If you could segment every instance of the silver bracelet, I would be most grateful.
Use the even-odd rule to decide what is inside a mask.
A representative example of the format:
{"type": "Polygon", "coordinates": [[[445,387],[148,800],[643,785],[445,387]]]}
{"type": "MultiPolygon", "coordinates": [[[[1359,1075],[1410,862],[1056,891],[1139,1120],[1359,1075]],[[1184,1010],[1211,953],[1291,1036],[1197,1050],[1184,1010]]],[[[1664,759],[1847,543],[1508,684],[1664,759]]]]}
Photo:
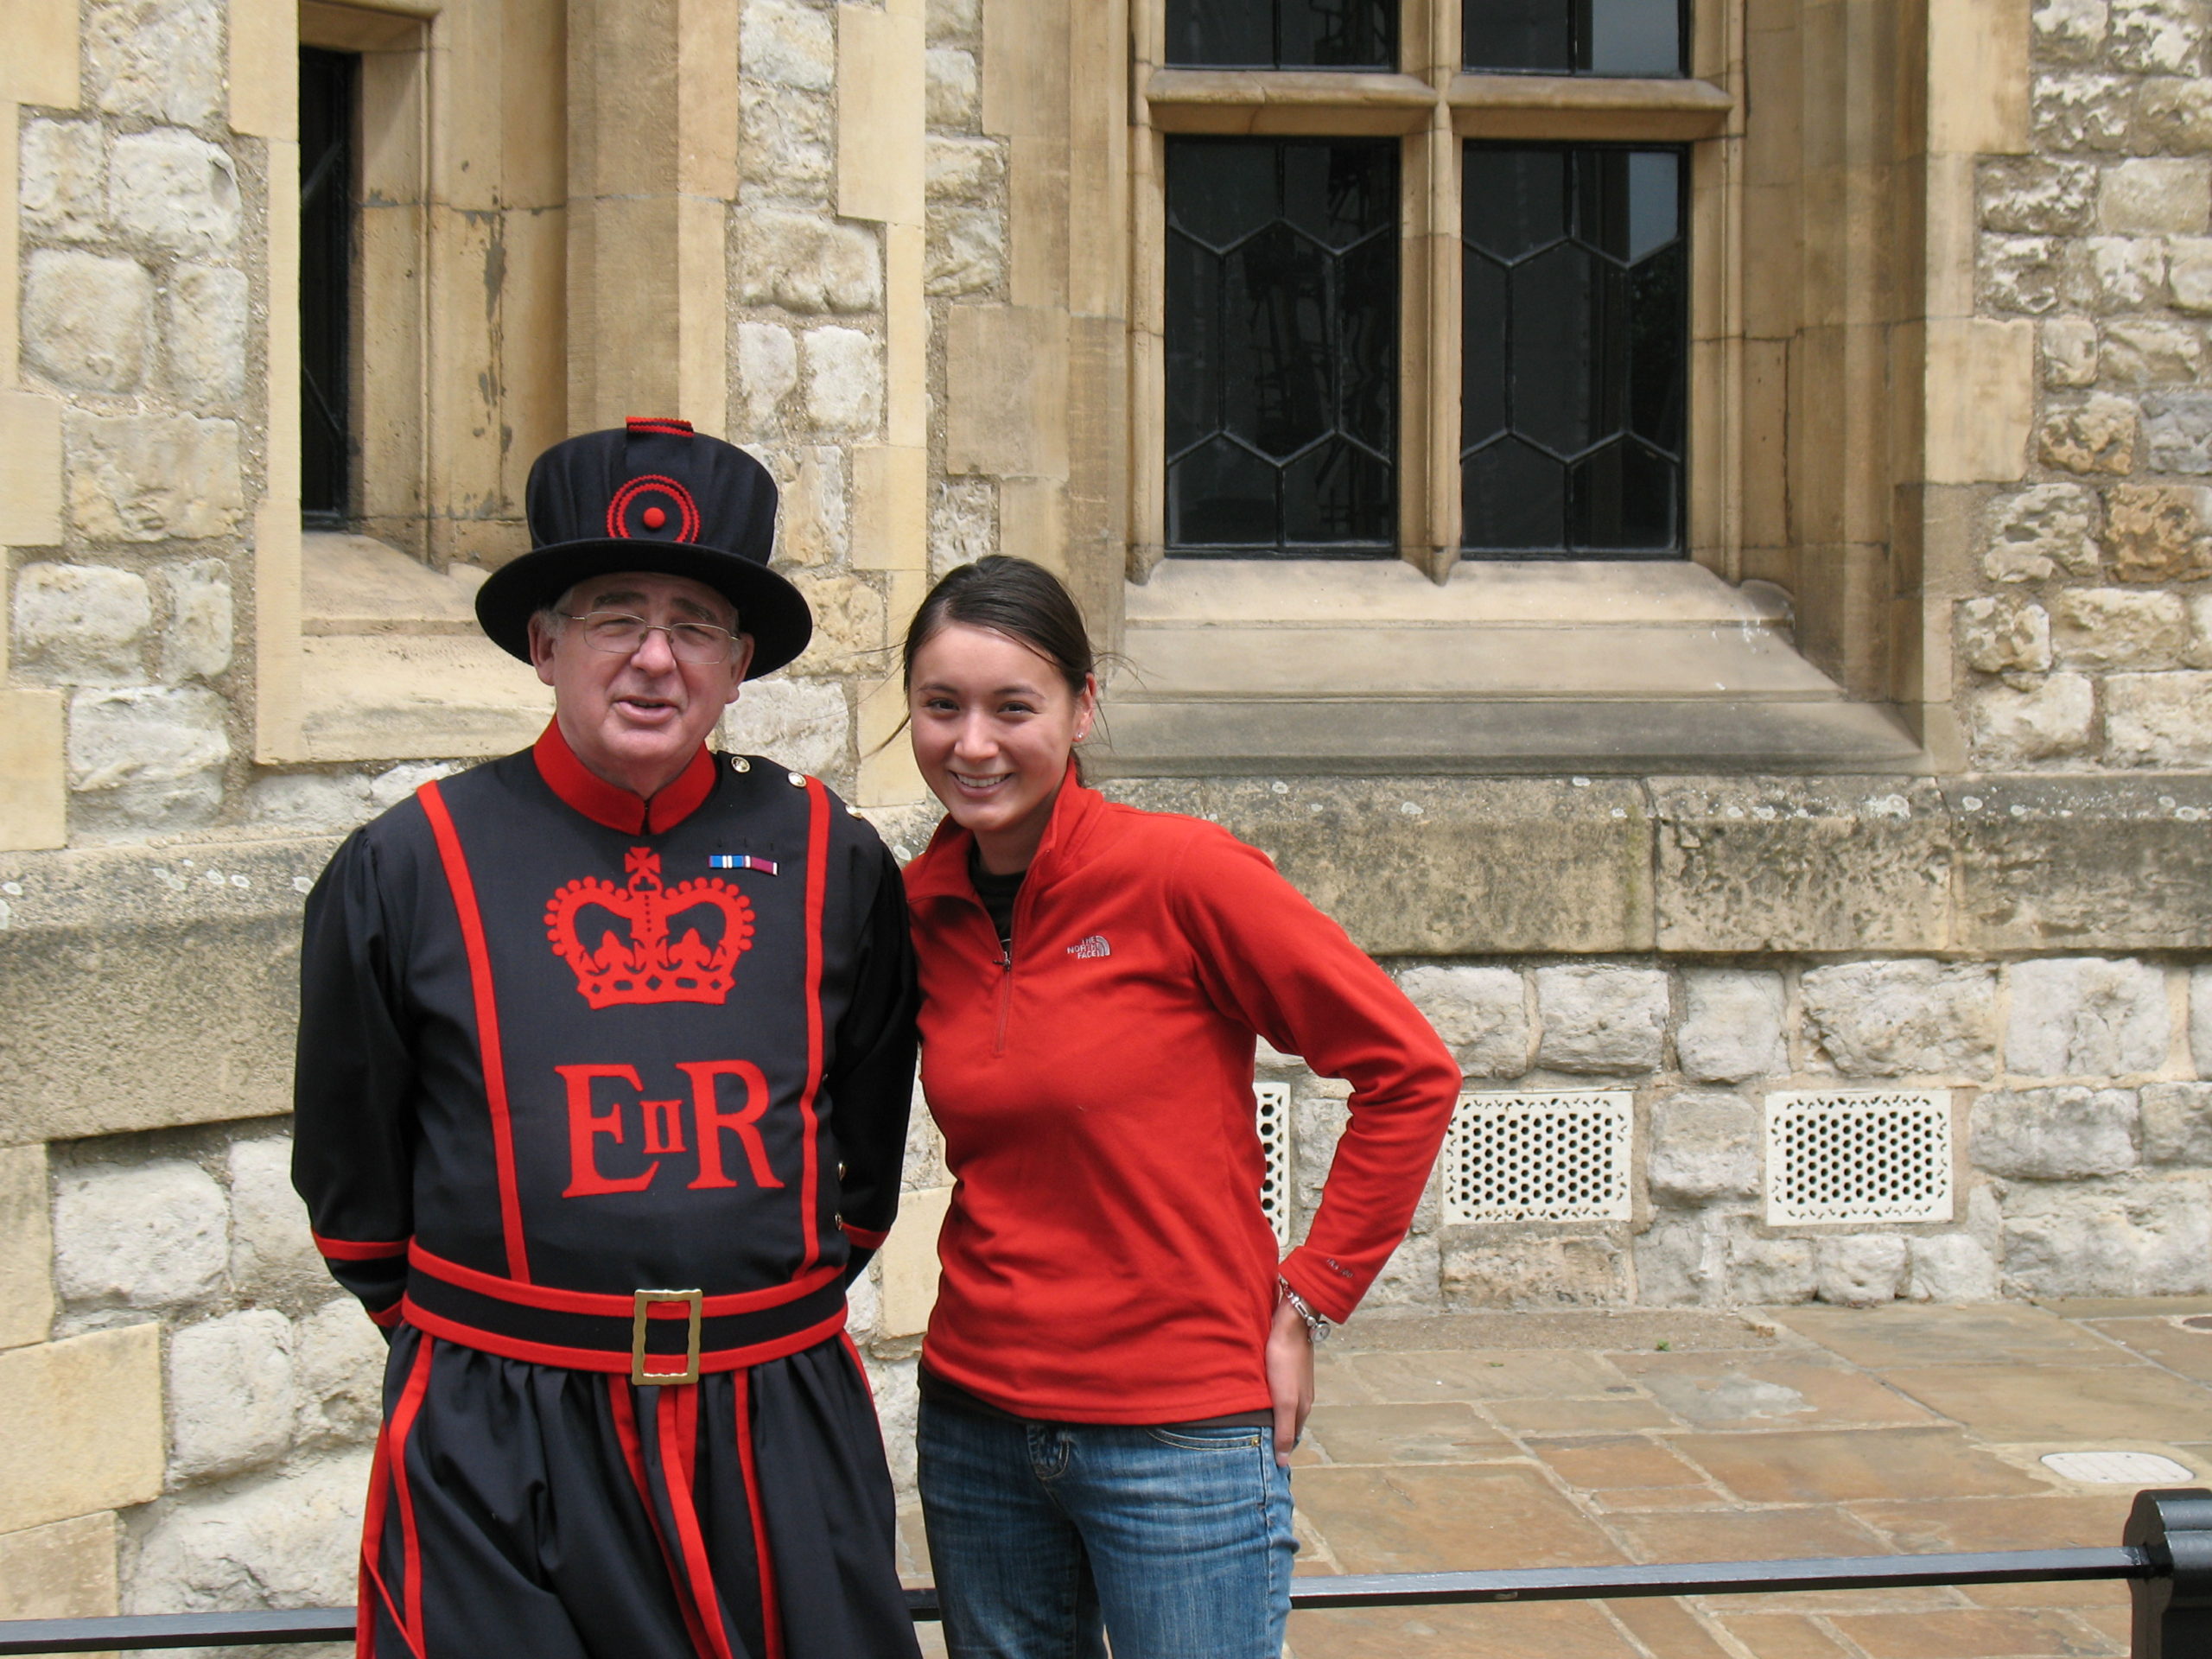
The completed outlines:
{"type": "Polygon", "coordinates": [[[1311,1346],[1317,1348],[1325,1342],[1331,1330],[1330,1322],[1313,1310],[1302,1296],[1285,1280],[1279,1276],[1278,1284],[1281,1300],[1287,1302],[1299,1315],[1306,1327],[1311,1346]]]}

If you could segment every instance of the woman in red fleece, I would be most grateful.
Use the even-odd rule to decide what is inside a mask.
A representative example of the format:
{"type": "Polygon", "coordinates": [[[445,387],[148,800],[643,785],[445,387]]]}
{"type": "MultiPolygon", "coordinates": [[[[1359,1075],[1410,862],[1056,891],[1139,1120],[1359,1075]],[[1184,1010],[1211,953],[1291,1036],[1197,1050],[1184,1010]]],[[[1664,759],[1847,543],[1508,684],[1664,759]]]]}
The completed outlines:
{"type": "Polygon", "coordinates": [[[1116,1659],[1274,1659],[1281,1650],[1294,1553],[1287,1463],[1313,1399],[1313,1344],[1350,1313],[1406,1232],[1460,1087],[1452,1058],[1393,982],[1255,851],[1207,822],[1116,805],[1084,785],[1073,753],[1096,719],[1096,686],[1081,614],[1056,578],[1027,561],[994,556],[949,574],[924,601],[906,640],[906,674],[916,760],[950,816],[906,875],[922,983],[923,1081],[957,1184],[939,1243],[943,1274],[921,1360],[920,1484],[949,1645],[956,1659],[1101,1656],[1109,1631],[1116,1659]],[[1353,1086],[1349,1117],[1306,1241],[1281,1260],[1259,1201],[1263,1169],[1252,1090],[1255,1035],[1353,1086]]]}

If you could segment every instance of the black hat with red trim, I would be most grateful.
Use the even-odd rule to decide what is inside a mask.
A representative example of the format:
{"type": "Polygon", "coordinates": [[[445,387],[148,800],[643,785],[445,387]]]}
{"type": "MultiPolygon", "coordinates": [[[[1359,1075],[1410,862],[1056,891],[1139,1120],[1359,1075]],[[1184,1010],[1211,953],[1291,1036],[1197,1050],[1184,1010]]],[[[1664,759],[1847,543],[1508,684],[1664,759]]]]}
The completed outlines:
{"type": "Polygon", "coordinates": [[[738,609],[739,629],[756,642],[748,679],[787,664],[804,649],[813,631],[810,608],[797,588],[770,569],[778,495],[773,480],[760,463],[736,446],[699,434],[682,420],[632,418],[624,429],[590,432],[557,442],[537,458],[529,475],[525,506],[533,550],[499,569],[480,588],[474,602],[480,623],[494,644],[529,661],[528,620],[580,581],[622,571],[659,573],[694,579],[725,595],[738,609]]]}

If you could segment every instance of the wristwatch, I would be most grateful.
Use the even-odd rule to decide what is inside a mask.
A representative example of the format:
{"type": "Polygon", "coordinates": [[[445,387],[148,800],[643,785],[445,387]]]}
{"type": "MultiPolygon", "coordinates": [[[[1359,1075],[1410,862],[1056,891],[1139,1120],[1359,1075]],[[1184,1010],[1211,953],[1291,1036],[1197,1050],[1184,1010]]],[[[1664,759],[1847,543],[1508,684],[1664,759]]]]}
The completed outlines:
{"type": "Polygon", "coordinates": [[[1306,1329],[1310,1345],[1319,1348],[1326,1339],[1332,1328],[1329,1321],[1317,1313],[1287,1281],[1279,1276],[1278,1283],[1281,1299],[1289,1304],[1300,1316],[1306,1329]]]}

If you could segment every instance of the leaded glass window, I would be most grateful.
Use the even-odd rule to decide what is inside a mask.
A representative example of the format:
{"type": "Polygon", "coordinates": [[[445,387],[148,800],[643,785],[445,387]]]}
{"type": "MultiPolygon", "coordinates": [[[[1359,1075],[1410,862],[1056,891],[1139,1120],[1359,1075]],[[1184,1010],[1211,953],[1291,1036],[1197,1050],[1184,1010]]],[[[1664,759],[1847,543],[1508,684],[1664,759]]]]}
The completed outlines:
{"type": "Polygon", "coordinates": [[[1682,0],[1466,0],[1464,15],[1465,67],[1471,70],[1634,77],[1679,76],[1684,73],[1686,11],[1682,0]]]}
{"type": "Polygon", "coordinates": [[[1252,556],[1391,556],[1395,546],[1398,260],[1398,145],[1394,139],[1251,139],[1172,138],[1166,149],[1166,544],[1169,551],[1252,556]]]}
{"type": "Polygon", "coordinates": [[[1682,218],[1687,155],[1676,149],[1584,146],[1499,146],[1470,143],[1465,149],[1462,429],[1463,549],[1468,555],[1667,556],[1682,553],[1688,349],[1688,252],[1682,218]]]}
{"type": "Polygon", "coordinates": [[[1389,70],[1395,67],[1397,0],[1167,0],[1166,61],[1174,66],[1262,68],[1357,68],[1389,70]]]}
{"type": "Polygon", "coordinates": [[[303,48],[300,52],[301,248],[300,251],[302,486],[303,517],[312,524],[334,524],[344,521],[349,509],[352,266],[354,194],[353,146],[359,58],[352,54],[303,48]]]}

